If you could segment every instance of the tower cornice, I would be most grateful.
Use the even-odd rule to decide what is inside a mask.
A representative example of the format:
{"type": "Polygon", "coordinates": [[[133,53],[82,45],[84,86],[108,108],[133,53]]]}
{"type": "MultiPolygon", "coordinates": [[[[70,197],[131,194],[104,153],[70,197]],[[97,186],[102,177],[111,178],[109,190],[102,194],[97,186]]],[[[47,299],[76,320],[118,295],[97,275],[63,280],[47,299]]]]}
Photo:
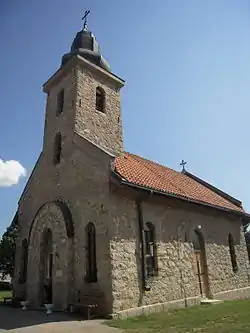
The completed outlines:
{"type": "Polygon", "coordinates": [[[46,94],[50,90],[52,86],[53,86],[71,69],[78,65],[88,68],[95,72],[97,72],[101,75],[105,76],[106,80],[107,78],[116,85],[119,89],[123,87],[125,85],[125,81],[123,79],[112,73],[107,71],[104,69],[96,65],[84,58],[79,55],[76,55],[70,59],[66,64],[58,69],[43,85],[43,90],[46,94]]]}

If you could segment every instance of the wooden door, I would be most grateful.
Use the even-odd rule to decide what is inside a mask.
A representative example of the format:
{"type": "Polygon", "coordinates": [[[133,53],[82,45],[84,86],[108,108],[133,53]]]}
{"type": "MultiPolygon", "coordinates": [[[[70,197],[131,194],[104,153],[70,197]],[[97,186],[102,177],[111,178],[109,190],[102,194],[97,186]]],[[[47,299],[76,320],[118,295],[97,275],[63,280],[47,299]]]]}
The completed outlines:
{"type": "Polygon", "coordinates": [[[208,297],[208,280],[206,267],[205,263],[205,259],[203,255],[202,251],[196,251],[194,252],[195,258],[195,266],[196,274],[199,286],[199,288],[201,296],[208,297]]]}

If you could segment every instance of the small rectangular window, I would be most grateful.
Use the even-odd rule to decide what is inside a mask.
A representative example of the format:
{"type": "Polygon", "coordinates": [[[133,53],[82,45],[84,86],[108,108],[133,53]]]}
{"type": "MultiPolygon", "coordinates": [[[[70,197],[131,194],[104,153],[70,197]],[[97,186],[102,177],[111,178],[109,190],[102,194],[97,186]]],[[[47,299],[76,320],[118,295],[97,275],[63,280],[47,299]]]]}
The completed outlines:
{"type": "Polygon", "coordinates": [[[57,115],[59,115],[63,112],[64,100],[64,89],[61,89],[57,96],[57,115]]]}

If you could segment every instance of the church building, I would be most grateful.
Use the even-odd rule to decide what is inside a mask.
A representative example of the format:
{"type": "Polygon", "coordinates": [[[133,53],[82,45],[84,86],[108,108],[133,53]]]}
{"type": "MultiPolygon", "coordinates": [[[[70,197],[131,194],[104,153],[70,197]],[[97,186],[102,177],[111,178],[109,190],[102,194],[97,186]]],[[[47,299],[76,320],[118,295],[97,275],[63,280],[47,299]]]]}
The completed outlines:
{"type": "Polygon", "coordinates": [[[57,310],[67,310],[70,304],[86,301],[86,295],[98,301],[100,313],[106,315],[127,316],[163,310],[168,307],[187,306],[211,299],[219,300],[250,297],[248,256],[243,230],[243,222],[250,216],[244,212],[241,202],[185,170],[184,163],[182,173],[131,153],[124,151],[120,93],[125,81],[112,72],[110,66],[100,52],[98,42],[86,26],[76,34],[69,53],[63,55],[60,68],[42,86],[47,98],[42,151],[20,198],[15,219],[18,230],[13,284],[16,297],[27,299],[30,307],[38,308],[46,302],[45,284],[50,282],[52,302],[57,310]]]}

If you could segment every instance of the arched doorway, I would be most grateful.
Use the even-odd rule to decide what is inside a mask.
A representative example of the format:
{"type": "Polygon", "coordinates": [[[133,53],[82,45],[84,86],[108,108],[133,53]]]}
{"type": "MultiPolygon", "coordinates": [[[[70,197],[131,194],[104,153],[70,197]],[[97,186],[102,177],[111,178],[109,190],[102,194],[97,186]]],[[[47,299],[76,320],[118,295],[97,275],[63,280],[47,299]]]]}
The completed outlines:
{"type": "Polygon", "coordinates": [[[64,203],[60,202],[48,202],[39,209],[30,227],[29,240],[29,253],[28,264],[27,283],[28,299],[33,306],[38,307],[42,305],[46,302],[52,302],[56,309],[65,310],[72,299],[74,291],[74,228],[70,211],[64,203]]]}
{"type": "Polygon", "coordinates": [[[208,274],[206,256],[205,248],[205,244],[203,235],[200,231],[200,230],[195,229],[193,235],[193,244],[194,252],[195,266],[195,270],[199,287],[200,295],[203,297],[209,297],[210,294],[209,289],[209,285],[208,274]]]}

